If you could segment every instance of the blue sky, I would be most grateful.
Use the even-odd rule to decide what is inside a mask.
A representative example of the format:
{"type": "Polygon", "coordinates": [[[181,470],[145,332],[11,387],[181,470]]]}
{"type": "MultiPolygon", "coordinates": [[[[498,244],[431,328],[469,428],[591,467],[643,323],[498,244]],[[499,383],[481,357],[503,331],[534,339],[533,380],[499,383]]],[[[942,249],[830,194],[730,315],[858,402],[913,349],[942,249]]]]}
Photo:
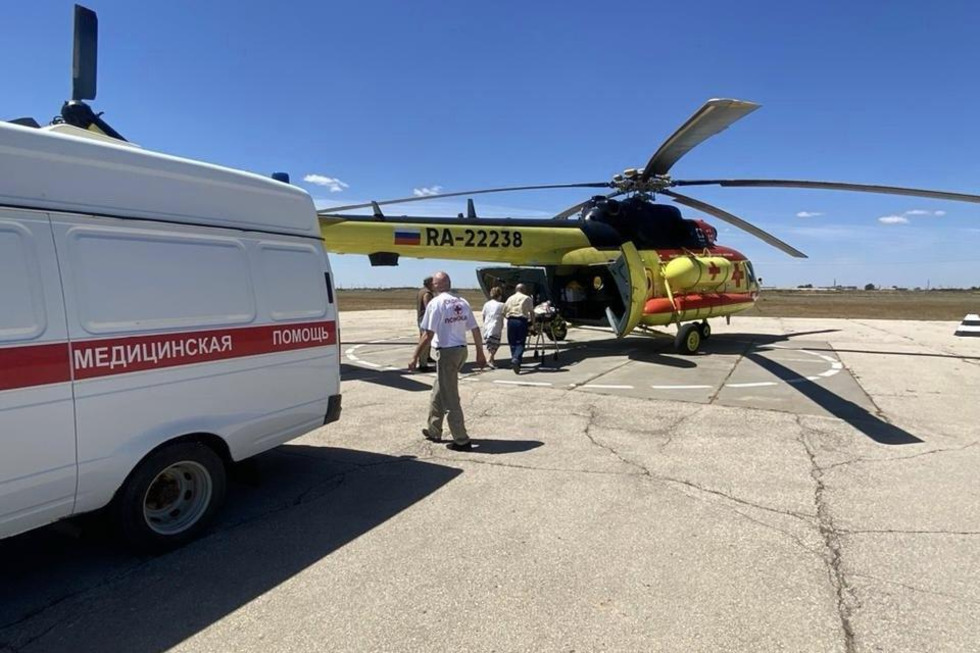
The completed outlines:
{"type": "MultiPolygon", "coordinates": [[[[708,97],[733,97],[760,102],[762,108],[683,158],[671,172],[677,178],[762,177],[855,181],[980,193],[980,121],[976,121],[979,6],[969,2],[701,2],[697,3],[501,2],[225,2],[89,0],[100,17],[99,97],[93,104],[124,135],[145,147],[262,173],[285,169],[323,205],[411,195],[414,189],[441,187],[444,192],[501,185],[605,180],[625,167],[642,166],[656,147],[708,97]],[[342,180],[338,190],[301,181],[309,174],[342,180]]],[[[749,255],[768,285],[825,284],[980,285],[980,205],[822,191],[703,188],[689,193],[741,216],[807,252],[811,259],[799,262],[714,220],[723,242],[749,255]]],[[[0,68],[0,118],[32,115],[44,123],[69,94],[72,2],[36,0],[6,4],[0,30],[4,64],[0,68]]],[[[415,261],[396,268],[371,268],[363,257],[334,256],[340,286],[408,285],[438,266],[451,270],[459,286],[474,286],[473,265],[415,261]]],[[[559,191],[476,198],[479,213],[542,217],[587,197],[585,193],[559,191]]],[[[463,211],[466,203],[441,200],[431,210],[463,211]]]]}

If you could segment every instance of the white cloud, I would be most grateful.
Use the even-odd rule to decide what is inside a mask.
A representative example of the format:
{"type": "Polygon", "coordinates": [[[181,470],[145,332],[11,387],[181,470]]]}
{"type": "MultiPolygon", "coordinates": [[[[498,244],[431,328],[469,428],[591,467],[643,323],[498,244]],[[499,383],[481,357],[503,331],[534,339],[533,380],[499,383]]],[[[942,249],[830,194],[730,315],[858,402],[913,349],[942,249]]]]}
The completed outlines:
{"type": "Polygon", "coordinates": [[[906,224],[910,223],[908,219],[902,216],[898,215],[889,215],[889,216],[878,217],[878,222],[887,225],[906,224]]]}
{"type": "Polygon", "coordinates": [[[796,217],[801,218],[808,218],[817,217],[823,215],[823,213],[819,212],[801,211],[796,213],[796,217]]]}
{"type": "Polygon", "coordinates": [[[339,179],[317,174],[308,174],[302,179],[308,183],[329,188],[330,192],[341,192],[349,187],[349,185],[339,179]]]}
{"type": "Polygon", "coordinates": [[[413,191],[414,196],[419,197],[425,197],[439,195],[443,187],[439,185],[435,185],[431,187],[414,188],[413,191]]]}
{"type": "Polygon", "coordinates": [[[910,216],[933,216],[940,217],[946,215],[946,211],[942,210],[931,211],[918,209],[913,210],[905,211],[903,215],[910,216]]]}
{"type": "Polygon", "coordinates": [[[946,215],[946,211],[942,210],[938,210],[933,212],[933,215],[939,217],[946,215]]]}
{"type": "Polygon", "coordinates": [[[824,241],[836,242],[842,240],[854,239],[859,237],[860,229],[855,227],[842,225],[826,225],[828,226],[806,227],[794,227],[789,229],[788,232],[805,238],[824,241]]]}

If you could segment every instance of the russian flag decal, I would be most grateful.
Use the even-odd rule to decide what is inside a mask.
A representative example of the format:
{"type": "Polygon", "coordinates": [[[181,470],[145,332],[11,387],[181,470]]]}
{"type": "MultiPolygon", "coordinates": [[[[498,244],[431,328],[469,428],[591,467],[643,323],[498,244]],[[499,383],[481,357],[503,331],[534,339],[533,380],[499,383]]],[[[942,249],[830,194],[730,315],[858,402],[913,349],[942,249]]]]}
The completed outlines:
{"type": "Polygon", "coordinates": [[[396,228],[394,231],[394,245],[420,245],[421,239],[420,229],[396,228]]]}

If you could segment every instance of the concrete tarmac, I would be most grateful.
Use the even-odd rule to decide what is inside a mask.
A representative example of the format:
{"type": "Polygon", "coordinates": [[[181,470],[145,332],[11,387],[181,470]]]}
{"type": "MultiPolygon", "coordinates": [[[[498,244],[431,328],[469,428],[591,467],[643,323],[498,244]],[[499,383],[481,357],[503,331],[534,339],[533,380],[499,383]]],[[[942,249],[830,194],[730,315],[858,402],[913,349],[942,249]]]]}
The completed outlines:
{"type": "Polygon", "coordinates": [[[159,558],[135,556],[120,548],[96,521],[75,520],[0,542],[0,652],[12,651],[677,651],[975,651],[980,641],[980,340],[954,338],[955,322],[735,318],[730,326],[718,320],[702,354],[690,358],[672,353],[672,339],[640,336],[617,341],[604,331],[573,329],[556,362],[550,350],[522,372],[466,370],[460,392],[475,450],[460,454],[420,438],[432,376],[407,372],[414,330],[409,310],[342,314],[343,419],[262,456],[238,473],[219,521],[204,538],[159,558]]]}

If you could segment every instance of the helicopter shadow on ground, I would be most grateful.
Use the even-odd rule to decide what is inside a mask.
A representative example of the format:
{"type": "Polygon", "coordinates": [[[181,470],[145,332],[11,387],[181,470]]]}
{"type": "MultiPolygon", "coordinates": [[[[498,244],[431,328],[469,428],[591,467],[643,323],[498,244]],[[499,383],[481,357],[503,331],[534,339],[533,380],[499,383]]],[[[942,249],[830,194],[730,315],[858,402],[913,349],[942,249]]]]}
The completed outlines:
{"type": "Polygon", "coordinates": [[[136,555],[122,549],[100,519],[72,520],[0,542],[0,651],[166,651],[312,566],[340,548],[426,498],[461,474],[462,470],[430,462],[347,449],[286,444],[254,459],[257,472],[251,483],[231,482],[226,508],[208,535],[176,551],[158,556],[136,555]]]}
{"type": "Polygon", "coordinates": [[[533,353],[525,353],[524,362],[532,364],[522,368],[522,372],[535,373],[551,373],[564,371],[586,360],[627,357],[629,360],[679,368],[693,368],[697,366],[694,357],[684,356],[677,354],[671,350],[672,345],[651,339],[644,341],[636,339],[621,339],[610,338],[601,340],[573,341],[563,342],[556,360],[551,349],[545,351],[536,361],[533,357],[533,353]]]}
{"type": "Polygon", "coordinates": [[[431,390],[431,383],[425,383],[415,377],[424,377],[424,373],[413,371],[408,369],[368,368],[342,362],[340,366],[341,381],[362,381],[408,392],[427,392],[431,390]]]}
{"type": "Polygon", "coordinates": [[[924,442],[920,438],[892,424],[888,423],[861,406],[840,396],[821,385],[805,378],[795,371],[770,358],[749,351],[745,357],[783,381],[788,385],[834,416],[846,422],[879,444],[894,445],[912,444],[924,442]]]}
{"type": "Polygon", "coordinates": [[[557,360],[553,359],[551,349],[546,350],[538,367],[531,367],[529,371],[552,372],[577,364],[587,359],[625,356],[633,361],[681,369],[696,369],[698,359],[703,356],[714,355],[726,355],[743,356],[756,348],[788,341],[794,338],[837,332],[839,329],[824,329],[779,335],[742,333],[715,335],[703,343],[701,351],[695,355],[678,354],[674,349],[674,336],[658,331],[640,333],[634,337],[619,339],[612,337],[594,340],[573,340],[560,343],[562,347],[557,360]]]}

